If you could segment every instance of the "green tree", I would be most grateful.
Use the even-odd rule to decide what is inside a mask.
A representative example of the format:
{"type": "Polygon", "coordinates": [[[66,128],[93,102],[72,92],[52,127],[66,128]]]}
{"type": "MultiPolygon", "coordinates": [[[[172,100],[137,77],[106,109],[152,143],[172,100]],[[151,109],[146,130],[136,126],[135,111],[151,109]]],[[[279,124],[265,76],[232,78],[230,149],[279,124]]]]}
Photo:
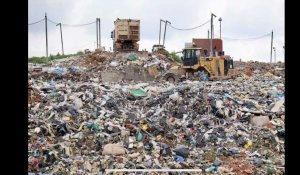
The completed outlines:
{"type": "Polygon", "coordinates": [[[172,52],[167,56],[173,59],[171,60],[178,62],[182,62],[181,58],[177,55],[176,56],[176,52],[172,51],[174,52],[172,52]]]}

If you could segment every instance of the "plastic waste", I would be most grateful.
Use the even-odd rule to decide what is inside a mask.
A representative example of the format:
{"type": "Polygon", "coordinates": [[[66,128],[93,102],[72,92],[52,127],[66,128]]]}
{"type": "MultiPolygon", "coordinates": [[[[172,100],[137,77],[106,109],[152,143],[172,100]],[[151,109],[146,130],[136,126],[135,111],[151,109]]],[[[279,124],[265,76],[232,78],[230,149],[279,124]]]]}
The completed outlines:
{"type": "Polygon", "coordinates": [[[214,160],[213,166],[217,166],[216,167],[221,165],[223,163],[221,161],[217,160],[215,162],[214,160]]]}
{"type": "Polygon", "coordinates": [[[137,137],[137,141],[141,141],[143,137],[142,133],[140,132],[138,132],[137,137]]]}
{"type": "Polygon", "coordinates": [[[113,61],[110,63],[110,67],[111,66],[115,67],[119,65],[119,63],[115,61],[113,61]]]}
{"type": "Polygon", "coordinates": [[[58,74],[63,74],[64,72],[64,68],[60,67],[56,67],[53,71],[53,73],[58,74]]]}
{"type": "Polygon", "coordinates": [[[180,163],[184,162],[184,158],[180,156],[176,155],[175,156],[175,161],[179,163],[180,163]]]}
{"type": "Polygon", "coordinates": [[[76,67],[73,66],[69,68],[69,72],[72,74],[76,74],[79,73],[79,69],[76,67]]]}
{"type": "Polygon", "coordinates": [[[188,147],[183,145],[177,145],[175,149],[174,148],[174,152],[178,155],[183,157],[186,158],[188,157],[189,153],[190,152],[188,147]]]}
{"type": "Polygon", "coordinates": [[[103,97],[106,101],[110,99],[109,96],[105,95],[103,95],[103,97]]]}
{"type": "Polygon", "coordinates": [[[179,94],[180,93],[176,92],[175,93],[169,96],[169,98],[173,100],[173,101],[177,101],[179,98],[179,94]]]}
{"type": "Polygon", "coordinates": [[[251,140],[249,140],[248,139],[247,144],[244,145],[244,146],[246,149],[251,148],[253,144],[251,140]]]}
{"type": "Polygon", "coordinates": [[[202,81],[208,81],[208,79],[206,74],[203,70],[201,76],[202,81]]]}
{"type": "Polygon", "coordinates": [[[127,59],[131,61],[134,61],[138,59],[138,56],[134,53],[130,53],[127,55],[127,59]]]}
{"type": "Polygon", "coordinates": [[[254,158],[253,163],[255,165],[259,166],[263,164],[264,163],[263,160],[262,160],[258,158],[254,158]]]}
{"type": "Polygon", "coordinates": [[[53,87],[55,87],[56,83],[54,82],[50,82],[49,81],[48,86],[53,87]]]}
{"type": "Polygon", "coordinates": [[[170,146],[166,145],[163,145],[160,150],[160,154],[164,155],[168,155],[171,154],[171,150],[170,146]]]}
{"type": "Polygon", "coordinates": [[[35,150],[34,153],[34,157],[39,157],[40,156],[40,152],[37,150],[35,150]]]}
{"type": "Polygon", "coordinates": [[[79,98],[75,98],[74,101],[74,107],[77,109],[79,109],[83,107],[83,103],[82,102],[79,98]]]}
{"type": "Polygon", "coordinates": [[[145,149],[149,151],[152,150],[153,146],[154,145],[150,142],[148,143],[147,143],[144,145],[145,149]]]}
{"type": "Polygon", "coordinates": [[[147,130],[148,129],[148,125],[147,124],[143,124],[142,126],[142,130],[147,130]]]}
{"type": "Polygon", "coordinates": [[[51,93],[47,96],[51,97],[51,98],[60,96],[60,94],[56,92],[53,92],[51,93]]]}
{"type": "Polygon", "coordinates": [[[131,93],[134,97],[146,97],[147,95],[147,93],[141,89],[139,87],[138,89],[132,90],[131,93]]]}
{"type": "Polygon", "coordinates": [[[100,128],[98,124],[94,123],[88,123],[87,122],[86,127],[92,130],[93,131],[99,132],[100,130],[100,128]]]}
{"type": "Polygon", "coordinates": [[[210,167],[206,169],[205,168],[205,172],[212,172],[217,171],[217,167],[216,166],[212,166],[210,167]]]}

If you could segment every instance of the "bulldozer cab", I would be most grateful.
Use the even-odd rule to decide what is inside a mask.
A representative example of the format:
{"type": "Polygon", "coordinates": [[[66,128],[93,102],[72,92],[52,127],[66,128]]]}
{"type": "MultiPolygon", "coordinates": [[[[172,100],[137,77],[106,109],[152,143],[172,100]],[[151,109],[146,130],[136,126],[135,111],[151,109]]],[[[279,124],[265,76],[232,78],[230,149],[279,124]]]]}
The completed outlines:
{"type": "Polygon", "coordinates": [[[234,68],[233,61],[233,59],[228,56],[224,56],[224,74],[227,75],[228,75],[228,71],[231,70],[235,69],[234,68]]]}
{"type": "Polygon", "coordinates": [[[184,50],[183,48],[182,54],[182,58],[183,66],[193,66],[199,63],[199,60],[201,52],[201,48],[185,48],[184,50]]]}

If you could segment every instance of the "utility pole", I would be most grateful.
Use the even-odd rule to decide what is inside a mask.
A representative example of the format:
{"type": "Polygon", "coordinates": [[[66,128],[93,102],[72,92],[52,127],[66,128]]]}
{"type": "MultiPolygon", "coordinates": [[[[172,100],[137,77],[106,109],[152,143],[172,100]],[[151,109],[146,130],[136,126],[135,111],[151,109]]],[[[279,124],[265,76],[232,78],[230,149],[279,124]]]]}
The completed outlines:
{"type": "Polygon", "coordinates": [[[62,49],[62,55],[64,55],[63,42],[62,30],[61,23],[60,23],[55,26],[58,26],[59,24],[60,28],[61,39],[62,49]]]}
{"type": "Polygon", "coordinates": [[[221,38],[221,24],[222,18],[221,17],[219,18],[220,24],[220,40],[221,38]]]}
{"type": "Polygon", "coordinates": [[[209,38],[209,29],[208,31],[208,40],[209,38]]]}
{"type": "Polygon", "coordinates": [[[272,29],[271,38],[271,52],[270,59],[270,63],[272,63],[272,56],[273,42],[273,31],[272,29]]]}
{"type": "Polygon", "coordinates": [[[101,31],[100,18],[98,18],[99,28],[99,46],[101,49],[101,31]]]}
{"type": "Polygon", "coordinates": [[[47,28],[47,15],[45,12],[45,26],[46,40],[46,58],[48,58],[48,41],[47,28]]]}
{"type": "Polygon", "coordinates": [[[212,37],[214,40],[214,24],[212,27],[212,37]]]}
{"type": "Polygon", "coordinates": [[[165,20],[160,19],[160,23],[159,34],[159,44],[160,46],[161,33],[161,23],[166,21],[163,21],[165,20]]]}
{"type": "Polygon", "coordinates": [[[98,18],[96,18],[96,34],[97,46],[97,50],[98,48],[98,18]]]}
{"type": "Polygon", "coordinates": [[[213,54],[212,50],[213,52],[212,47],[213,49],[212,43],[213,33],[212,35],[213,31],[213,17],[216,17],[216,14],[215,16],[212,12],[211,15],[211,33],[210,46],[210,54],[213,55],[213,54]]]}
{"type": "Polygon", "coordinates": [[[167,19],[165,22],[165,29],[164,33],[163,46],[164,48],[165,41],[166,31],[167,23],[171,24],[167,19]]]}

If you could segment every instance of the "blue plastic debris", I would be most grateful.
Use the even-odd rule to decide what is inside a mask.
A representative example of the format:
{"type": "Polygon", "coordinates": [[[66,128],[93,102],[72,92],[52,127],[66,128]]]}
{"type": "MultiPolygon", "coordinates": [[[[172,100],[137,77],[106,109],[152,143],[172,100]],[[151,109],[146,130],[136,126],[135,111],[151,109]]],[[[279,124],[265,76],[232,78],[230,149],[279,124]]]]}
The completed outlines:
{"type": "Polygon", "coordinates": [[[64,69],[61,67],[56,67],[53,71],[53,73],[57,74],[61,74],[64,73],[64,69]]]}
{"type": "Polygon", "coordinates": [[[189,139],[189,141],[191,145],[195,145],[196,143],[196,142],[193,136],[190,136],[189,139]]]}
{"type": "Polygon", "coordinates": [[[141,132],[138,132],[137,137],[137,141],[141,141],[143,136],[141,132]]]}
{"type": "Polygon", "coordinates": [[[205,172],[212,172],[217,171],[217,167],[216,166],[212,166],[210,167],[206,169],[205,168],[205,172]]]}
{"type": "Polygon", "coordinates": [[[204,81],[208,81],[208,79],[206,74],[203,70],[202,72],[201,79],[204,81]]]}
{"type": "Polygon", "coordinates": [[[175,161],[179,163],[180,163],[184,162],[184,158],[180,156],[176,155],[175,157],[175,161]]]}
{"type": "Polygon", "coordinates": [[[285,97],[285,95],[283,94],[278,94],[274,97],[280,99],[284,99],[285,97]]]}
{"type": "Polygon", "coordinates": [[[56,83],[55,82],[51,82],[47,84],[50,85],[48,86],[55,87],[56,83]]]}
{"type": "Polygon", "coordinates": [[[103,95],[103,97],[106,101],[110,99],[109,96],[105,95],[103,95]]]}

